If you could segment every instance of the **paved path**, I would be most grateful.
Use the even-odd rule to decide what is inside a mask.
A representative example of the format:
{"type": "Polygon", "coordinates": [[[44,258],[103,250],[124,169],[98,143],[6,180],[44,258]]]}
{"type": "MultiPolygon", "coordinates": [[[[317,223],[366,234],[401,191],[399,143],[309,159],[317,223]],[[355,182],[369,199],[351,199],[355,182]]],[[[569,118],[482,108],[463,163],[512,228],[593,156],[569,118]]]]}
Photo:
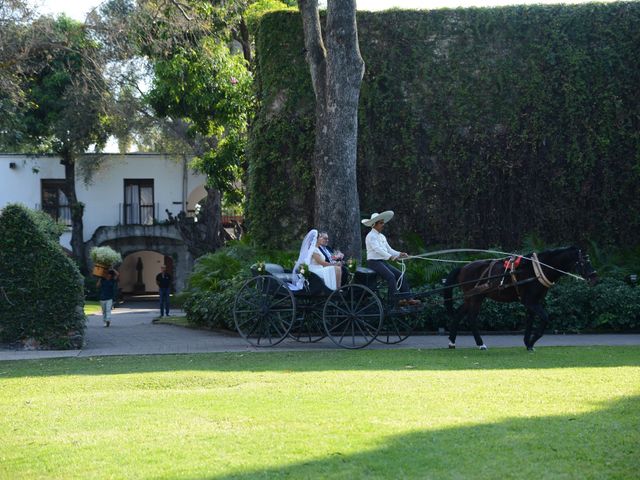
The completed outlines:
{"type": "MultiPolygon", "coordinates": [[[[302,344],[288,340],[273,348],[259,349],[250,346],[237,335],[198,330],[163,324],[153,324],[152,320],[157,317],[158,310],[148,305],[142,304],[138,305],[132,304],[132,308],[118,308],[113,311],[111,327],[104,329],[100,315],[89,315],[85,340],[87,345],[81,350],[55,351],[22,351],[0,349],[0,360],[40,359],[62,357],[89,357],[93,356],[221,352],[338,349],[327,339],[314,344],[302,344]]],[[[604,334],[602,335],[545,335],[536,346],[640,345],[640,334],[604,334]]],[[[445,336],[429,335],[415,335],[398,345],[385,345],[375,342],[367,348],[446,348],[447,340],[445,336]]],[[[523,347],[521,335],[484,335],[485,340],[489,348],[502,347],[523,347]]],[[[457,348],[473,348],[475,344],[471,336],[458,336],[457,348]]],[[[183,313],[175,310],[171,315],[180,315],[183,313]]]]}

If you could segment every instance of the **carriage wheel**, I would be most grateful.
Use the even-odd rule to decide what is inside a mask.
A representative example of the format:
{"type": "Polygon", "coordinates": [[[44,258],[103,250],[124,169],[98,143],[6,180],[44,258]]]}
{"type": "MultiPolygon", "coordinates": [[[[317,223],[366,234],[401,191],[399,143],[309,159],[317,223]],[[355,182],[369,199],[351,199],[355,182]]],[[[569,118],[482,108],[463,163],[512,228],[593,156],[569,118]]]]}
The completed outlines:
{"type": "Polygon", "coordinates": [[[323,320],[326,332],[331,341],[340,347],[352,349],[362,348],[370,344],[377,336],[381,327],[383,318],[383,309],[379,298],[366,285],[352,284],[343,287],[333,292],[326,301],[323,312],[323,320]]]}
{"type": "Polygon", "coordinates": [[[236,296],[233,311],[235,325],[238,332],[247,342],[254,346],[265,347],[276,345],[286,338],[295,320],[295,300],[293,294],[284,283],[271,276],[257,276],[246,281],[236,296]]]}
{"type": "Polygon", "coordinates": [[[306,310],[300,314],[291,329],[289,336],[296,341],[303,343],[314,343],[319,341],[326,337],[324,326],[322,320],[322,314],[320,311],[312,310],[306,310]]]}
{"type": "Polygon", "coordinates": [[[397,344],[407,339],[410,335],[413,329],[414,322],[412,320],[415,315],[394,315],[386,314],[379,333],[375,340],[385,344],[397,344]]]}

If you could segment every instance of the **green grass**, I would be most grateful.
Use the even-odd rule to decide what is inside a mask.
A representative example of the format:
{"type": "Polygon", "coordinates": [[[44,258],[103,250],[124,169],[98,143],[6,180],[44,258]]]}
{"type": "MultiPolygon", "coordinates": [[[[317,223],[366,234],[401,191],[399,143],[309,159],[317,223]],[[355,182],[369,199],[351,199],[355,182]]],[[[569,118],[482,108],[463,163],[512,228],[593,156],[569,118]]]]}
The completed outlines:
{"type": "Polygon", "coordinates": [[[85,300],[84,311],[85,315],[88,315],[97,314],[101,313],[101,307],[99,301],[85,300]]]}
{"type": "Polygon", "coordinates": [[[640,347],[594,347],[590,348],[540,348],[534,355],[519,349],[437,351],[393,350],[274,352],[220,354],[82,358],[0,363],[0,479],[176,478],[187,479],[214,478],[336,478],[340,479],[373,478],[553,478],[570,479],[637,478],[640,465],[640,347]]]}

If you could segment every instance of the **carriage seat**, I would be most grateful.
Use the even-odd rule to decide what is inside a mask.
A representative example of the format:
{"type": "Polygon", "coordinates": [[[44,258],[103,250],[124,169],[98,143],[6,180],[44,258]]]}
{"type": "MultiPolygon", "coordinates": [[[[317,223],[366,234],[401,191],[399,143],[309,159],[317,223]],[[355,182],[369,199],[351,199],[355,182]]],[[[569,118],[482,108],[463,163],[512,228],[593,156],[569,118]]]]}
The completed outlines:
{"type": "Polygon", "coordinates": [[[294,282],[297,277],[293,273],[289,273],[285,272],[285,270],[281,265],[272,263],[265,263],[265,271],[269,274],[273,276],[286,283],[294,282]]]}
{"type": "MultiPolygon", "coordinates": [[[[302,290],[294,292],[295,294],[305,296],[309,295],[313,296],[317,295],[330,294],[332,291],[325,286],[323,280],[316,274],[312,272],[308,272],[307,282],[306,287],[302,290]]],[[[265,263],[265,273],[275,277],[285,283],[294,283],[297,279],[297,275],[286,271],[281,265],[272,263],[265,263]]],[[[259,275],[254,264],[251,268],[253,275],[259,275]]]]}
{"type": "Polygon", "coordinates": [[[364,285],[374,291],[376,291],[377,287],[377,273],[373,270],[369,268],[365,267],[357,267],[354,277],[353,283],[364,285]]]}

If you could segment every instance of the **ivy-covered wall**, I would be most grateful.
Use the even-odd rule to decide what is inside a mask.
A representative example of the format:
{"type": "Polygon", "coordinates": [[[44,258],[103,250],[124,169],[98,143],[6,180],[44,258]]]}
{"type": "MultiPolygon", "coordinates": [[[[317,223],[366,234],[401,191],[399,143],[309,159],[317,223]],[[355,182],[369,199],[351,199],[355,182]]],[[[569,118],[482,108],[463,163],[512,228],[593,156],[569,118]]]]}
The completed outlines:
{"type": "MultiPolygon", "coordinates": [[[[640,2],[622,3],[419,11],[362,12],[358,14],[360,49],[366,65],[359,110],[358,185],[362,215],[393,208],[397,215],[387,231],[397,239],[414,232],[428,244],[516,247],[526,234],[535,234],[549,243],[576,243],[590,238],[602,244],[637,245],[640,228],[640,2]]],[[[257,81],[260,107],[249,141],[249,201],[247,211],[252,236],[259,244],[278,247],[297,243],[312,224],[314,194],[311,161],[313,152],[314,100],[303,45],[301,19],[296,12],[280,12],[264,16],[257,35],[257,81]]]]}

